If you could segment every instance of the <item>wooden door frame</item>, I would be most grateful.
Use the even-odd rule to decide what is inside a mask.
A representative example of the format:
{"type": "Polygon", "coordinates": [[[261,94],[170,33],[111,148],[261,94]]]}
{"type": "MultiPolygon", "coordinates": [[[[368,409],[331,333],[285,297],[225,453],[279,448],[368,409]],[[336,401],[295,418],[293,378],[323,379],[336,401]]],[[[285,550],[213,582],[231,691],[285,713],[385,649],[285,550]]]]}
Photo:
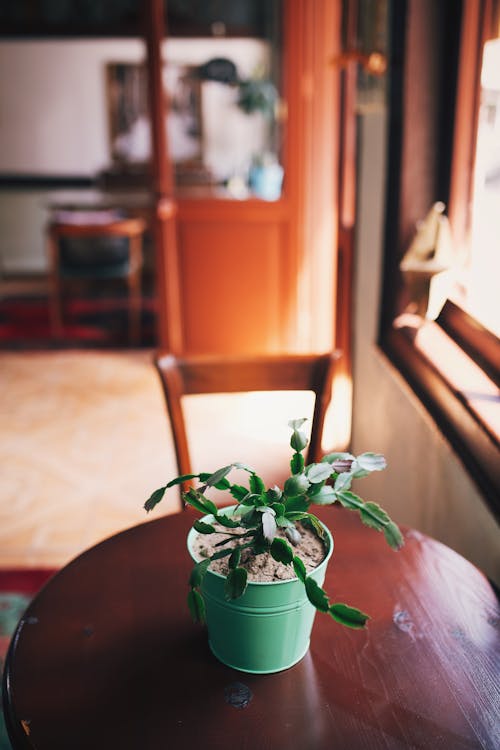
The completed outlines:
{"type": "MultiPolygon", "coordinates": [[[[306,351],[324,351],[341,346],[344,353],[342,364],[343,373],[350,379],[351,293],[352,242],[342,242],[339,273],[339,225],[343,239],[347,228],[352,241],[353,201],[347,211],[346,175],[352,177],[354,157],[352,148],[340,163],[340,143],[353,134],[341,119],[341,72],[333,62],[341,53],[342,0],[287,0],[284,4],[284,92],[289,114],[284,147],[285,175],[285,201],[288,207],[290,272],[295,279],[296,307],[295,317],[290,326],[290,341],[295,340],[295,348],[306,351]],[[303,325],[303,310],[309,310],[308,321],[303,325]],[[350,217],[348,227],[344,219],[348,213],[350,217]]],[[[161,45],[165,35],[163,0],[147,0],[145,33],[147,46],[148,82],[152,129],[153,217],[157,250],[157,285],[160,346],[171,351],[182,351],[182,322],[180,314],[180,285],[176,229],[177,206],[175,201],[172,165],[168,159],[168,146],[164,123],[165,106],[161,75],[161,45]]]]}
{"type": "Polygon", "coordinates": [[[290,256],[295,267],[297,306],[295,326],[299,348],[305,351],[318,351],[336,347],[336,309],[333,303],[337,281],[338,181],[340,76],[332,61],[341,51],[341,17],[342,5],[340,0],[287,0],[284,6],[284,92],[288,107],[288,117],[285,148],[285,193],[290,209],[290,256]],[[304,310],[310,311],[310,318],[305,326],[301,318],[304,310]]]}
{"type": "MultiPolygon", "coordinates": [[[[352,293],[355,213],[356,129],[355,103],[356,62],[343,69],[337,63],[342,57],[342,16],[344,9],[343,0],[288,0],[285,5],[285,93],[289,114],[285,153],[286,177],[285,189],[290,211],[290,257],[293,261],[296,280],[296,335],[301,351],[340,349],[342,353],[333,382],[333,392],[328,421],[332,426],[331,442],[337,448],[348,448],[351,436],[352,389],[352,293]],[[305,309],[312,311],[307,329],[301,330],[300,312],[305,309]]],[[[350,13],[351,27],[355,24],[355,15],[350,13]]]]}
{"type": "Polygon", "coordinates": [[[163,0],[146,0],[144,7],[145,33],[147,52],[147,64],[148,98],[151,124],[152,144],[151,162],[153,182],[152,224],[155,248],[156,284],[156,292],[158,323],[158,343],[163,349],[179,354],[183,347],[183,342],[180,297],[180,284],[176,219],[177,209],[174,192],[173,166],[170,159],[165,125],[166,103],[163,85],[163,75],[162,43],[166,34],[165,14],[163,0]]]}

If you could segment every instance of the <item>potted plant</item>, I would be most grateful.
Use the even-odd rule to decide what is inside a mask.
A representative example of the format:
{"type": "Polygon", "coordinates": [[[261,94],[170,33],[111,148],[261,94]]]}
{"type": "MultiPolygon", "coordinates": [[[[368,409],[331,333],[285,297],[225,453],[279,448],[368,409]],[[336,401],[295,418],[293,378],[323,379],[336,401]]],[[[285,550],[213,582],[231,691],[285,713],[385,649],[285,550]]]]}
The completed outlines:
{"type": "Polygon", "coordinates": [[[247,672],[264,673],[284,670],[301,659],[308,650],[311,630],[316,609],[343,625],[352,628],[364,628],[370,616],[354,607],[340,602],[331,602],[322,586],[328,561],[333,551],[333,538],[329,530],[310,510],[311,505],[328,505],[338,502],[346,508],[358,512],[363,523],[383,533],[390,546],[398,550],[404,542],[400,530],[378,504],[364,501],[351,490],[352,480],[386,468],[385,457],[374,453],[364,453],[356,457],[348,453],[330,453],[319,462],[306,465],[302,454],[309,441],[302,428],[305,418],[288,422],[292,432],[290,444],[294,452],[291,458],[291,473],[283,487],[266,488],[263,481],[249,465],[233,463],[211,472],[178,476],[154,492],[143,506],[149,512],[160,502],[168,488],[197,479],[201,486],[182,492],[184,501],[203,515],[195,521],[188,537],[188,550],[195,563],[189,581],[188,606],[195,621],[207,623],[210,647],[218,659],[228,665],[247,672]],[[205,494],[211,488],[230,495],[233,505],[220,508],[205,494]],[[230,483],[228,476],[233,469],[242,469],[249,474],[248,486],[230,483]]]}
{"type": "Polygon", "coordinates": [[[264,200],[275,201],[281,197],[284,170],[278,159],[278,145],[276,141],[279,134],[277,126],[280,115],[280,100],[278,91],[272,80],[258,74],[252,78],[238,81],[238,96],[237,105],[245,114],[250,115],[259,112],[270,124],[270,145],[266,150],[253,155],[248,174],[248,184],[254,195],[264,200]]]}

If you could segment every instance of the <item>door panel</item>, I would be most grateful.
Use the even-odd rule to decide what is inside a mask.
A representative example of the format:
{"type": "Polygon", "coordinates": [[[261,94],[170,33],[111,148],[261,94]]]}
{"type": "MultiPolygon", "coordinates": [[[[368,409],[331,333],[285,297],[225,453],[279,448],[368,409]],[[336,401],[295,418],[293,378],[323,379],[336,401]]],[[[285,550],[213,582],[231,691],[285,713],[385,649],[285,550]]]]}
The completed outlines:
{"type": "Polygon", "coordinates": [[[251,222],[231,221],[217,222],[202,220],[179,221],[180,275],[183,280],[181,296],[184,348],[187,353],[275,352],[287,349],[286,330],[286,311],[291,305],[293,293],[287,268],[287,257],[284,226],[279,222],[251,222]]]}

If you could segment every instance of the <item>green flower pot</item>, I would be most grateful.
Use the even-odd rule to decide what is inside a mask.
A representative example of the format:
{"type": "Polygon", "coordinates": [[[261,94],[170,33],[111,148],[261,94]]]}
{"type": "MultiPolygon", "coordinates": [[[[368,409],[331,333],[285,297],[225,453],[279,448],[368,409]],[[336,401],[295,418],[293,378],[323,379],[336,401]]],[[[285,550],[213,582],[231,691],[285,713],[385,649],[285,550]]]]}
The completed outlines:
{"type": "MultiPolygon", "coordinates": [[[[238,599],[227,601],[224,595],[224,575],[208,570],[203,579],[202,592],[206,607],[206,616],[210,648],[215,656],[223,663],[238,670],[251,673],[271,673],[288,669],[302,659],[309,649],[311,632],[316,610],[308,601],[303,584],[295,577],[288,580],[273,582],[249,582],[245,593],[238,599]]],[[[325,526],[328,549],[325,559],[309,575],[321,586],[324,580],[328,562],[333,550],[333,538],[325,526]]],[[[193,554],[193,545],[198,532],[191,528],[187,541],[189,553],[195,562],[200,560],[193,554]]],[[[209,515],[201,519],[208,523],[213,522],[213,517],[209,515]]],[[[235,506],[223,510],[229,515],[235,506]]]]}

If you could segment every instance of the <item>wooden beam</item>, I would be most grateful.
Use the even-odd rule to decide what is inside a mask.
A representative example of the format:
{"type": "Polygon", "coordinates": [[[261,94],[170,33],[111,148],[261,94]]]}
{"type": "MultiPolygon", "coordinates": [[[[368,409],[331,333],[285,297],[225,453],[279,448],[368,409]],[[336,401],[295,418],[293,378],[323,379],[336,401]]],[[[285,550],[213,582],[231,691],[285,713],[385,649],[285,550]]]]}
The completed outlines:
{"type": "Polygon", "coordinates": [[[155,256],[156,272],[155,276],[158,307],[158,342],[161,347],[175,353],[182,352],[182,324],[180,310],[180,286],[176,221],[177,205],[174,196],[174,184],[172,164],[169,155],[166,127],[166,117],[167,109],[163,84],[163,76],[162,43],[165,37],[165,14],[163,0],[145,0],[145,33],[147,52],[148,97],[151,123],[153,192],[152,224],[156,252],[155,256]]]}

